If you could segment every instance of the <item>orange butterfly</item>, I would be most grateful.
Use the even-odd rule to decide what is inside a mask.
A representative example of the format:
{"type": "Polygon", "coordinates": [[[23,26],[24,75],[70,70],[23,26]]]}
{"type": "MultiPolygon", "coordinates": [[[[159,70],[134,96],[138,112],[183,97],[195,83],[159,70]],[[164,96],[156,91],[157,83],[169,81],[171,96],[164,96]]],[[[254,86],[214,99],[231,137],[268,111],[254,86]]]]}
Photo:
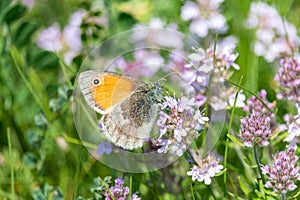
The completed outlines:
{"type": "Polygon", "coordinates": [[[103,126],[104,133],[108,139],[116,145],[126,149],[135,149],[143,146],[143,142],[148,138],[153,125],[156,119],[158,103],[161,97],[161,86],[158,82],[152,83],[147,83],[122,75],[111,72],[105,72],[98,70],[91,70],[80,73],[78,80],[80,89],[88,105],[98,112],[102,114],[101,123],[103,126]]]}

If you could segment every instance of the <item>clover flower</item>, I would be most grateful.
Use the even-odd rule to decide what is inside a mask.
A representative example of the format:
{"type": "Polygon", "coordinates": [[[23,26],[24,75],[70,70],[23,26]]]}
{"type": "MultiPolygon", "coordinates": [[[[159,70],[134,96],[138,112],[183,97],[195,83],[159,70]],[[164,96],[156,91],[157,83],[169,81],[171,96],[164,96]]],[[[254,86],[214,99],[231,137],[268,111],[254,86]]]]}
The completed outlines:
{"type": "Polygon", "coordinates": [[[295,143],[298,136],[300,136],[300,105],[298,104],[296,104],[297,112],[297,114],[291,117],[286,117],[284,118],[289,118],[285,121],[287,122],[286,127],[288,134],[284,141],[290,142],[291,143],[295,143]]]}
{"type": "MultiPolygon", "coordinates": [[[[275,120],[275,115],[269,110],[268,110],[262,102],[254,96],[250,96],[252,97],[248,98],[247,103],[243,108],[244,111],[249,114],[254,113],[258,115],[264,115],[269,117],[273,120],[275,120]]],[[[275,102],[272,103],[268,101],[267,97],[267,93],[266,90],[262,89],[259,93],[258,95],[261,100],[271,109],[274,109],[275,107],[275,102]]]]}
{"type": "Polygon", "coordinates": [[[194,98],[190,99],[184,96],[180,99],[176,99],[167,95],[164,102],[161,105],[162,110],[160,111],[159,116],[160,116],[157,122],[157,126],[160,127],[160,135],[157,141],[157,146],[159,146],[158,153],[165,153],[169,151],[174,152],[180,157],[187,148],[187,144],[188,146],[194,138],[198,137],[198,131],[204,129],[205,125],[208,121],[208,117],[203,116],[203,114],[199,111],[199,107],[197,106],[194,98]]]}
{"type": "Polygon", "coordinates": [[[68,65],[72,62],[73,58],[81,51],[82,45],[81,36],[81,32],[80,27],[82,19],[86,13],[84,10],[79,10],[73,13],[70,18],[69,23],[62,31],[58,24],[54,24],[51,26],[43,30],[39,34],[37,44],[42,49],[53,52],[57,52],[63,55],[64,62],[68,65]]]}
{"type": "Polygon", "coordinates": [[[207,155],[207,157],[202,159],[200,156],[200,152],[196,152],[192,150],[191,153],[193,158],[196,162],[196,166],[195,164],[187,173],[188,176],[192,176],[192,181],[194,181],[196,180],[200,182],[204,182],[207,185],[211,184],[211,178],[215,176],[216,174],[220,173],[223,168],[224,168],[222,164],[221,166],[219,163],[221,160],[221,158],[211,153],[207,155]]]}
{"type": "Polygon", "coordinates": [[[227,26],[226,19],[221,13],[220,8],[220,4],[224,1],[222,0],[197,0],[196,2],[190,1],[185,2],[185,3],[181,9],[181,18],[185,21],[191,21],[189,28],[191,32],[196,34],[200,37],[206,37],[208,34],[209,30],[211,30],[215,32],[222,33],[226,31],[228,27],[227,26]]]}
{"type": "Polygon", "coordinates": [[[188,57],[190,62],[186,64],[182,74],[182,77],[185,82],[194,87],[195,91],[197,92],[202,89],[207,87],[210,80],[212,77],[212,81],[217,82],[223,82],[225,78],[228,78],[229,73],[228,71],[231,66],[238,71],[240,68],[235,62],[239,54],[235,52],[235,47],[236,39],[232,38],[233,37],[228,37],[218,43],[216,47],[216,52],[213,48],[209,48],[205,50],[201,48],[195,48],[195,52],[190,54],[188,57]],[[215,58],[215,63],[213,62],[215,58]]]}
{"type": "MultiPolygon", "coordinates": [[[[129,195],[129,188],[123,186],[124,182],[125,181],[121,178],[117,178],[119,179],[115,179],[115,185],[110,187],[109,190],[104,192],[105,200],[124,200],[128,199],[129,195]]],[[[130,200],[140,200],[140,199],[137,194],[137,192],[130,197],[130,200]]]]}
{"type": "Polygon", "coordinates": [[[256,30],[256,40],[254,44],[254,50],[255,54],[259,56],[263,56],[268,62],[272,62],[272,61],[285,55],[291,55],[292,51],[296,50],[300,42],[300,39],[297,34],[297,30],[294,25],[291,24],[285,20],[283,20],[276,9],[263,2],[252,2],[250,6],[250,11],[246,23],[247,28],[256,30]]]}
{"type": "Polygon", "coordinates": [[[273,156],[273,160],[271,164],[267,165],[261,165],[262,173],[266,175],[268,180],[267,181],[265,185],[265,187],[269,188],[273,188],[275,193],[282,194],[284,194],[288,192],[288,191],[292,191],[296,189],[298,185],[295,185],[295,182],[300,180],[300,168],[299,163],[298,161],[299,157],[295,155],[296,151],[296,146],[291,146],[287,149],[279,152],[274,155],[273,156]]]}
{"type": "Polygon", "coordinates": [[[249,116],[241,119],[241,131],[239,136],[240,136],[243,141],[244,145],[247,147],[253,147],[255,144],[259,146],[266,146],[269,144],[268,139],[271,137],[272,133],[270,128],[271,118],[263,115],[258,115],[254,113],[249,116]]]}
{"type": "Polygon", "coordinates": [[[279,99],[286,99],[290,101],[300,102],[300,65],[298,61],[292,58],[282,58],[280,61],[281,69],[280,67],[279,72],[280,73],[275,76],[275,80],[279,83],[281,90],[277,95],[278,100],[279,99]]]}

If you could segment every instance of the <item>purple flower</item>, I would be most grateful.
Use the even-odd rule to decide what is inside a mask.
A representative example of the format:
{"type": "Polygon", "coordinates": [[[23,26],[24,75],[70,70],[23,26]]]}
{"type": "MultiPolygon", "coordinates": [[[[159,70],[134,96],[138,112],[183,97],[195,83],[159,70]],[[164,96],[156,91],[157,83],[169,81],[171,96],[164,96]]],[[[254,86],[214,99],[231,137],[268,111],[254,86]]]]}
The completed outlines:
{"type": "Polygon", "coordinates": [[[199,107],[197,106],[194,98],[188,98],[183,96],[181,99],[176,99],[167,95],[164,99],[165,100],[161,105],[162,110],[160,112],[160,116],[156,125],[160,127],[160,135],[157,141],[157,146],[161,146],[158,150],[159,153],[166,153],[170,151],[177,154],[180,157],[194,138],[198,137],[198,131],[204,128],[209,119],[202,114],[199,110],[199,107]]]}
{"type": "Polygon", "coordinates": [[[138,46],[141,47],[138,45],[145,45],[145,43],[149,43],[151,47],[152,46],[155,45],[159,46],[172,48],[177,49],[182,49],[183,45],[183,40],[181,35],[176,32],[177,28],[177,24],[173,23],[169,24],[166,24],[162,19],[158,18],[152,18],[147,25],[141,24],[137,24],[134,26],[132,40],[137,42],[138,46]],[[167,32],[165,28],[169,29],[167,32]]]}
{"type": "Polygon", "coordinates": [[[294,101],[300,103],[300,65],[298,61],[292,58],[282,58],[280,61],[281,69],[280,67],[279,72],[280,73],[275,76],[275,80],[279,83],[281,91],[277,94],[277,98],[280,99],[286,99],[290,101],[294,101]]]}
{"type": "Polygon", "coordinates": [[[81,36],[81,32],[80,27],[82,19],[85,15],[85,11],[81,10],[77,10],[70,18],[69,23],[62,31],[58,24],[53,24],[53,25],[41,31],[38,37],[37,45],[41,48],[48,51],[56,52],[62,55],[65,63],[68,65],[70,65],[74,57],[80,52],[82,47],[81,36]]]}
{"type": "Polygon", "coordinates": [[[197,0],[197,2],[187,1],[183,6],[181,9],[181,18],[185,21],[191,21],[190,26],[190,28],[189,26],[191,32],[196,34],[200,37],[206,37],[208,34],[209,30],[220,33],[225,32],[227,29],[226,19],[220,12],[220,8],[219,10],[220,4],[224,1],[222,0],[197,0]]]}
{"type": "Polygon", "coordinates": [[[158,52],[156,51],[148,51],[143,49],[139,49],[134,51],[134,57],[132,61],[131,60],[127,61],[122,57],[117,59],[115,63],[116,65],[115,67],[122,70],[123,72],[132,77],[140,77],[138,76],[147,77],[152,77],[164,64],[164,58],[160,56],[158,52]]]}
{"type": "Polygon", "coordinates": [[[112,152],[114,146],[109,142],[104,142],[100,144],[97,146],[98,151],[97,149],[97,151],[98,155],[109,154],[112,152]]]}
{"type": "Polygon", "coordinates": [[[289,135],[285,138],[285,141],[292,143],[296,143],[297,139],[300,135],[300,108],[299,104],[296,104],[297,112],[298,113],[294,116],[290,117],[285,121],[287,121],[286,128],[289,135]]]}
{"type": "Polygon", "coordinates": [[[200,182],[204,182],[207,185],[211,184],[211,178],[215,176],[216,174],[220,173],[223,168],[224,168],[223,165],[219,165],[219,163],[221,160],[222,159],[218,157],[213,154],[208,154],[207,157],[202,159],[200,156],[200,152],[197,152],[191,151],[191,153],[193,157],[196,162],[196,165],[193,166],[190,171],[186,172],[188,176],[192,176],[192,181],[194,181],[196,180],[200,182]]]}
{"type": "Polygon", "coordinates": [[[31,10],[33,7],[35,3],[35,0],[21,0],[22,3],[31,10]]]}
{"type": "Polygon", "coordinates": [[[288,191],[292,191],[296,189],[298,185],[295,185],[295,182],[300,180],[300,168],[299,163],[298,161],[299,157],[295,155],[296,151],[296,146],[290,146],[289,148],[283,151],[278,152],[277,154],[273,155],[273,160],[271,164],[267,165],[261,165],[262,173],[266,175],[268,180],[267,181],[265,185],[265,187],[274,189],[274,193],[275,192],[279,194],[284,194],[288,192],[288,191]]]}
{"type": "Polygon", "coordinates": [[[270,121],[271,123],[270,117],[265,116],[261,115],[258,115],[254,113],[249,116],[241,119],[241,129],[240,136],[243,141],[244,145],[247,147],[253,147],[254,145],[255,144],[259,146],[267,146],[269,142],[268,141],[268,140],[272,135],[270,127],[270,121]]]}
{"type": "Polygon", "coordinates": [[[284,55],[291,55],[293,51],[297,49],[300,42],[300,39],[297,34],[297,30],[294,25],[290,24],[286,20],[282,21],[281,17],[276,9],[263,2],[252,2],[250,7],[250,11],[246,23],[247,28],[256,30],[256,40],[254,44],[254,50],[255,54],[259,56],[263,56],[269,63],[276,59],[284,55]]]}
{"type": "MultiPolygon", "coordinates": [[[[275,120],[275,115],[263,105],[264,104],[255,97],[256,96],[252,96],[247,100],[247,104],[243,107],[243,110],[249,114],[254,113],[258,115],[264,115],[269,117],[273,120],[275,120]]],[[[275,102],[272,103],[268,101],[267,97],[267,93],[263,88],[259,93],[258,95],[263,101],[270,109],[275,109],[275,102]]]]}
{"type": "MultiPolygon", "coordinates": [[[[117,178],[119,179],[115,179],[115,186],[111,186],[109,189],[109,191],[106,191],[104,192],[105,200],[127,200],[129,196],[129,188],[123,186],[124,182],[125,181],[121,178],[117,178]]],[[[138,193],[134,193],[130,198],[130,200],[140,200],[140,199],[137,194],[138,193]]]]}
{"type": "MultiPolygon", "coordinates": [[[[218,43],[215,53],[212,47],[205,50],[201,48],[197,48],[194,53],[191,53],[188,57],[190,62],[185,65],[182,73],[182,77],[185,83],[181,85],[186,85],[188,82],[188,87],[192,86],[197,93],[202,90],[206,89],[210,80],[217,83],[224,82],[224,78],[228,78],[229,74],[229,69],[231,66],[237,70],[241,69],[235,62],[239,54],[235,52],[235,47],[236,39],[232,37],[228,37],[218,43]],[[214,56],[216,60],[214,65],[214,63],[214,56]]],[[[190,91],[190,89],[187,90],[190,91]]]]}

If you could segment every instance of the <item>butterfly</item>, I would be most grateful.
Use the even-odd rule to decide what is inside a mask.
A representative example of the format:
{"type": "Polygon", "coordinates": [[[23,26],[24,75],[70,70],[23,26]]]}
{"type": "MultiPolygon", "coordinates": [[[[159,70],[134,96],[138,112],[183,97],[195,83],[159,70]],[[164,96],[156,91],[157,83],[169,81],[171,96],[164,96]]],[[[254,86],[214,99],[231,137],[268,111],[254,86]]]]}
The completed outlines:
{"type": "Polygon", "coordinates": [[[144,142],[149,136],[157,115],[158,109],[158,104],[161,98],[161,86],[159,82],[147,83],[134,79],[130,77],[112,72],[105,72],[98,70],[89,70],[79,74],[78,81],[81,91],[88,105],[102,115],[100,122],[100,126],[106,137],[106,138],[117,146],[130,150],[142,147],[144,142]]]}

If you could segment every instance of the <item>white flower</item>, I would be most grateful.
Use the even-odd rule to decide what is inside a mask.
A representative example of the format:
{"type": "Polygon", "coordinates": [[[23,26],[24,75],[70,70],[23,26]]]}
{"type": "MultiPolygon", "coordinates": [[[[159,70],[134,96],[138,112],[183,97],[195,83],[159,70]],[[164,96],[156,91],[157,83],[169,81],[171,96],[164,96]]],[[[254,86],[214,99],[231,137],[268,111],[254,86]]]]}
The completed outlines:
{"type": "Polygon", "coordinates": [[[193,166],[190,171],[186,172],[188,176],[192,176],[192,181],[194,181],[196,180],[200,182],[203,182],[207,185],[211,184],[211,178],[215,176],[216,174],[220,173],[223,168],[224,168],[223,165],[219,165],[220,159],[212,154],[210,154],[205,158],[204,159],[200,158],[200,152],[191,151],[191,153],[195,161],[196,161],[196,165],[193,166]]]}
{"type": "Polygon", "coordinates": [[[182,156],[184,152],[186,149],[186,145],[182,143],[177,143],[173,145],[172,144],[171,151],[176,153],[178,157],[179,156],[182,156]]]}
{"type": "MultiPolygon", "coordinates": [[[[236,107],[243,107],[247,104],[245,104],[246,97],[242,92],[244,91],[240,90],[237,97],[236,103],[236,107]]],[[[236,94],[234,93],[230,95],[228,102],[228,104],[232,107],[234,106],[234,102],[236,94]]]]}

